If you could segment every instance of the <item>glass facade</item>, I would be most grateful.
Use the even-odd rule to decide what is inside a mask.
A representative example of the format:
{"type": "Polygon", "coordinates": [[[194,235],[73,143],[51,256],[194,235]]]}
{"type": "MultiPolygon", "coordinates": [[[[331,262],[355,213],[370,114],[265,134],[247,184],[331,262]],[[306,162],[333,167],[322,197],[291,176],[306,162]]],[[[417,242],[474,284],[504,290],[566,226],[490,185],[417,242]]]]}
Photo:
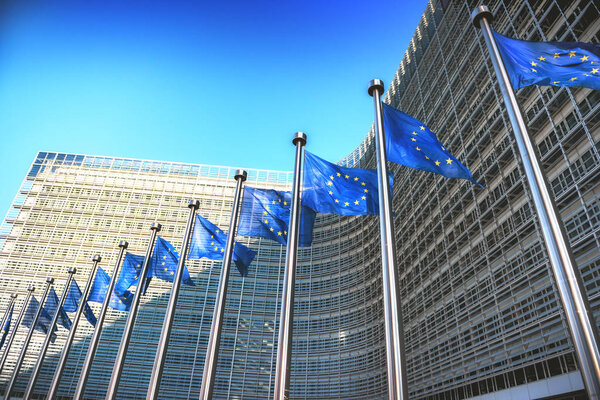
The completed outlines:
{"type": "MultiPolygon", "coordinates": [[[[487,189],[483,190],[463,180],[454,180],[393,165],[396,238],[406,344],[410,399],[463,399],[493,393],[512,394],[513,398],[580,397],[583,388],[517,150],[483,39],[470,22],[470,12],[480,2],[437,0],[428,4],[384,100],[426,123],[487,189]]],[[[76,280],[83,286],[95,253],[104,256],[101,266],[111,273],[118,251],[118,240],[128,240],[133,253],[144,254],[153,220],[163,224],[161,235],[180,249],[190,197],[201,201],[199,213],[226,229],[233,199],[235,168],[71,154],[40,152],[35,158],[0,229],[0,312],[7,306],[10,292],[18,291],[21,304],[27,285],[34,282],[40,292],[47,275],[56,278],[56,287],[62,290],[68,267],[77,266],[76,280]]],[[[290,394],[295,399],[384,399],[387,395],[378,218],[372,216],[344,217],[319,214],[312,247],[299,249],[290,394]]],[[[518,97],[548,176],[596,316],[600,313],[600,92],[579,88],[532,87],[519,90],[518,97]]],[[[230,279],[214,396],[219,399],[266,399],[272,397],[279,307],[286,248],[267,239],[239,237],[258,254],[246,279],[234,273],[230,279]]],[[[182,287],[160,393],[162,399],[197,399],[221,264],[206,259],[187,262],[195,287],[182,287]]],[[[496,17],[493,27],[505,35],[527,39],[600,42],[600,7],[592,1],[517,1],[488,1],[496,17]]],[[[119,398],[144,400],[171,284],[154,279],[142,302],[119,390],[119,398]]],[[[92,371],[85,398],[103,399],[127,315],[111,309],[92,371]]],[[[67,400],[73,394],[93,327],[82,320],[58,394],[67,400]]],[[[249,170],[247,185],[290,190],[291,172],[249,170]]],[[[34,392],[44,399],[66,332],[61,328],[57,341],[51,347],[34,392]]],[[[361,145],[339,163],[350,166],[375,167],[371,131],[361,145]]],[[[15,390],[23,392],[43,337],[36,332],[15,390]]],[[[3,391],[26,332],[21,326],[0,382],[3,391]]]]}

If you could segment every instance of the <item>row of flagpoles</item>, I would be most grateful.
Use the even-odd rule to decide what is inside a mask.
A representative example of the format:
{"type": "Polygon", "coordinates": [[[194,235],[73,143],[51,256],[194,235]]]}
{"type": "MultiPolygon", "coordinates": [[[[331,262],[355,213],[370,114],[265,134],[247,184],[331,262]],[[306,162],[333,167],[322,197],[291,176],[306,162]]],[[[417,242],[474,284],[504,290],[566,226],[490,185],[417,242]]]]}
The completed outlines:
{"type": "MultiPolygon", "coordinates": [[[[242,186],[247,177],[246,171],[235,171],[236,188],[227,234],[197,213],[199,206],[198,200],[189,200],[189,212],[180,256],[166,240],[158,236],[161,225],[153,222],[145,257],[126,253],[127,243],[122,240],[112,279],[99,267],[100,256],[93,256],[94,265],[82,294],[73,278],[76,268],[68,269],[69,277],[59,301],[52,287],[53,279],[49,277],[40,303],[32,295],[34,289],[31,285],[17,319],[17,326],[22,323],[30,327],[5,393],[9,399],[34,330],[41,329],[46,335],[24,397],[30,398],[48,347],[58,322],[70,330],[48,393],[48,400],[55,397],[80,317],[83,313],[95,327],[73,399],[83,399],[86,384],[99,341],[108,306],[129,312],[105,399],[115,399],[141,299],[152,276],[173,282],[146,399],[157,399],[181,283],[193,285],[185,265],[185,259],[205,257],[223,261],[203,374],[200,400],[212,398],[230,266],[233,261],[244,276],[255,252],[234,241],[236,235],[265,237],[287,245],[286,261],[279,324],[274,400],[289,399],[289,391],[295,278],[298,246],[310,246],[315,212],[349,215],[379,214],[380,224],[383,295],[389,399],[408,399],[407,375],[397,273],[392,212],[392,178],[388,171],[387,161],[455,178],[466,179],[480,186],[465,167],[438,141],[436,135],[422,122],[380,101],[385,85],[378,79],[371,81],[368,91],[375,101],[375,145],[377,160],[377,170],[340,167],[303,150],[307,139],[305,133],[297,132],[292,140],[296,150],[292,193],[242,186]],[[103,302],[97,322],[86,301],[103,302]],[[72,325],[64,311],[76,312],[72,325]],[[128,289],[135,284],[137,288],[134,295],[128,289]],[[69,300],[77,306],[66,307],[69,300]]],[[[562,224],[516,99],[512,83],[516,71],[508,72],[502,55],[510,50],[500,49],[496,40],[500,36],[489,28],[492,15],[484,5],[472,12],[473,23],[482,29],[499,82],[524,166],[580,366],[586,389],[591,400],[600,396],[600,358],[598,334],[562,224]]],[[[2,321],[1,348],[11,322],[15,299],[14,293],[2,321]]],[[[16,326],[6,345],[0,363],[1,372],[16,333],[16,326]]],[[[575,79],[551,81],[555,86],[574,86],[575,79]]],[[[545,62],[549,50],[540,50],[539,63],[545,62]]],[[[577,52],[563,47],[554,47],[568,55],[577,52]]],[[[590,63],[600,62],[600,48],[596,58],[590,63]]],[[[553,58],[560,58],[561,53],[556,51],[553,58]]]]}

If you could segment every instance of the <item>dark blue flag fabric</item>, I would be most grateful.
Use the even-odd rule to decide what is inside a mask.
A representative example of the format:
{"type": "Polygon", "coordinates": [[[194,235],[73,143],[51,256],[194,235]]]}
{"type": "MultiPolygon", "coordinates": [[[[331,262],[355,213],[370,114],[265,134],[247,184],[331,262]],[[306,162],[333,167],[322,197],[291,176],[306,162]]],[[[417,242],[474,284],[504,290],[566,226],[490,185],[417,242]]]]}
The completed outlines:
{"type": "MultiPolygon", "coordinates": [[[[103,303],[105,299],[110,283],[110,276],[99,266],[88,297],[88,301],[103,303]]],[[[113,290],[109,304],[110,307],[120,311],[129,311],[133,298],[133,294],[127,290],[119,297],[113,290]]]]}
{"type": "MultiPolygon", "coordinates": [[[[222,260],[224,255],[227,239],[227,235],[218,227],[204,217],[197,214],[193,230],[188,259],[199,259],[203,257],[214,260],[222,260]]],[[[246,276],[248,271],[248,267],[257,253],[240,243],[235,243],[233,253],[233,260],[242,276],[246,276]]]]}
{"type": "MultiPolygon", "coordinates": [[[[174,246],[166,240],[158,236],[155,245],[150,264],[149,277],[154,277],[171,282],[173,282],[179,260],[179,256],[174,246]]],[[[184,269],[182,279],[183,284],[194,286],[188,270],[184,264],[184,269]]]]}
{"type": "MultiPolygon", "coordinates": [[[[377,170],[342,167],[320,158],[305,150],[302,200],[302,204],[318,212],[345,215],[366,215],[379,213],[377,170]]],[[[393,181],[390,174],[390,187],[393,181]]]]}
{"type": "Polygon", "coordinates": [[[59,303],[59,299],[55,292],[53,287],[51,287],[44,308],[44,309],[52,319],[57,311],[59,311],[59,316],[57,322],[68,330],[71,330],[72,323],[69,317],[66,313],[64,307],[59,310],[58,307],[59,303]]]}
{"type": "Polygon", "coordinates": [[[1,349],[4,343],[9,331],[13,313],[14,305],[13,305],[7,313],[7,317],[5,322],[0,332],[0,349],[1,349]]]}
{"type": "MultiPolygon", "coordinates": [[[[30,300],[21,324],[29,328],[31,328],[34,319],[38,309],[40,305],[39,301],[33,295],[30,300]]],[[[42,308],[40,315],[34,329],[46,334],[48,333],[52,318],[44,308],[42,308]]],[[[55,326],[51,339],[52,344],[56,338],[56,334],[54,333],[57,329],[55,326]]]]}
{"type": "MultiPolygon", "coordinates": [[[[244,191],[237,234],[241,236],[254,236],[267,238],[283,244],[287,244],[288,230],[291,212],[291,192],[279,191],[271,189],[264,189],[254,188],[246,186],[244,191]]],[[[312,241],[312,232],[316,213],[311,209],[307,207],[302,207],[301,211],[299,245],[301,247],[306,247],[311,245],[312,241]]]]}
{"type": "MultiPolygon", "coordinates": [[[[76,281],[73,279],[63,307],[65,311],[70,312],[76,312],[78,308],[81,301],[82,296],[82,292],[79,287],[76,281]]],[[[97,320],[90,307],[86,302],[85,307],[84,305],[83,313],[90,324],[94,326],[96,325],[97,320]]]]}
{"type": "Polygon", "coordinates": [[[498,47],[505,65],[513,87],[517,89],[531,85],[576,86],[600,90],[600,44],[577,42],[536,42],[513,39],[504,36],[494,31],[493,33],[498,47]]]}
{"type": "Polygon", "coordinates": [[[424,124],[409,115],[382,102],[384,123],[386,135],[386,150],[389,161],[420,170],[436,173],[449,178],[462,178],[480,186],[473,178],[470,171],[457,160],[438,140],[435,134],[424,124]]]}
{"type": "MultiPolygon", "coordinates": [[[[135,255],[135,254],[127,252],[123,262],[121,272],[115,286],[115,293],[119,296],[124,296],[126,291],[132,286],[137,286],[138,284],[139,278],[144,260],[144,256],[135,255]]],[[[142,294],[144,294],[152,278],[149,270],[146,280],[146,283],[142,289],[142,294]]]]}

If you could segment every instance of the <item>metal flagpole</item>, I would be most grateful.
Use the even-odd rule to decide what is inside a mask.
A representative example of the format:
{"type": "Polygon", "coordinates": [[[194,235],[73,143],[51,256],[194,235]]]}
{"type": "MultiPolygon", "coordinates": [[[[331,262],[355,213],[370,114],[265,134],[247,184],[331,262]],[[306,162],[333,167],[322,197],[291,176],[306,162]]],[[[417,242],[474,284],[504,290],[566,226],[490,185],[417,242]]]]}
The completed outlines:
{"type": "Polygon", "coordinates": [[[600,398],[600,362],[599,335],[588,302],[581,277],[578,270],[561,220],[541,166],[533,143],[530,137],[509,78],[491,30],[489,22],[493,21],[493,15],[486,6],[479,6],[472,12],[472,20],[475,27],[481,28],[494,68],[516,139],[543,234],[550,261],[579,362],[582,376],[589,398],[595,400],[600,398]]]}
{"type": "Polygon", "coordinates": [[[22,320],[32,294],[35,290],[35,287],[33,285],[29,285],[27,289],[28,291],[27,295],[23,304],[20,310],[15,326],[7,344],[6,345],[5,350],[0,361],[0,374],[2,371],[6,361],[13,341],[16,336],[17,330],[22,320]]]}
{"type": "MultiPolygon", "coordinates": [[[[124,241],[120,241],[118,245],[120,249],[119,252],[112,275],[101,310],[97,318],[96,326],[90,342],[84,363],[82,368],[73,399],[74,400],[80,400],[83,396],[91,368],[92,363],[95,355],[102,331],[104,321],[118,277],[119,268],[124,254],[128,246],[128,242],[124,241]]],[[[49,393],[47,397],[48,400],[52,400],[51,393],[49,393]]],[[[58,386],[58,381],[55,385],[58,386]]]]}
{"type": "MultiPolygon", "coordinates": [[[[45,300],[50,288],[54,281],[54,278],[46,278],[46,287],[42,297],[39,302],[39,306],[30,328],[22,346],[21,351],[17,360],[11,377],[7,385],[3,399],[9,399],[13,388],[15,384],[27,351],[27,349],[34,331],[40,315],[43,309],[45,300]]],[[[52,331],[49,333],[52,334],[52,331]]]]}
{"type": "Polygon", "coordinates": [[[134,325],[142,295],[143,289],[145,285],[152,253],[157,234],[161,229],[161,224],[154,222],[151,226],[152,233],[146,252],[144,261],[133,300],[130,309],[115,362],[105,400],[114,400],[116,397],[121,375],[125,360],[134,325]]]}
{"type": "Polygon", "coordinates": [[[189,200],[188,206],[190,210],[178,263],[166,313],[154,363],[150,382],[147,394],[147,400],[155,400],[158,396],[162,374],[164,367],[174,316],[184,270],[185,260],[188,250],[190,238],[196,212],[200,204],[199,200],[189,200]]]}
{"type": "Polygon", "coordinates": [[[368,93],[374,98],[375,112],[375,137],[377,161],[379,210],[381,244],[382,282],[384,302],[384,311],[386,338],[386,347],[388,374],[388,393],[389,399],[399,399],[408,400],[408,391],[404,344],[403,322],[398,294],[398,279],[396,265],[396,256],[394,226],[392,216],[392,196],[388,179],[387,156],[385,141],[385,135],[381,105],[381,96],[384,91],[384,83],[377,78],[369,82],[368,93]]]}
{"type": "Polygon", "coordinates": [[[68,268],[68,278],[63,290],[58,306],[54,315],[44,342],[40,350],[37,361],[34,368],[24,395],[22,399],[27,400],[30,398],[41,369],[45,355],[50,344],[54,329],[57,323],[60,313],[65,301],[70,288],[71,283],[73,279],[73,275],[77,272],[75,267],[68,268]]]}
{"type": "Polygon", "coordinates": [[[70,350],[70,348],[73,342],[81,315],[87,303],[87,299],[93,283],[95,276],[98,264],[102,259],[100,255],[94,255],[92,258],[93,264],[85,287],[81,296],[75,316],[73,318],[73,322],[66,341],[63,347],[63,349],[51,383],[49,391],[47,395],[47,399],[53,399],[58,389],[70,350]]]}
{"type": "Polygon", "coordinates": [[[247,172],[243,170],[237,170],[235,174],[235,178],[237,182],[229,225],[227,241],[219,283],[208,344],[201,385],[200,399],[205,400],[211,399],[213,390],[216,371],[217,361],[221,330],[223,321],[225,301],[229,276],[229,272],[233,254],[235,233],[239,210],[239,205],[241,194],[242,186],[247,177],[247,172]]]}
{"type": "MultiPolygon", "coordinates": [[[[0,323],[0,328],[3,328],[6,321],[8,317],[10,311],[13,306],[15,301],[17,297],[17,295],[16,293],[12,293],[10,296],[11,299],[5,313],[4,314],[0,323]]],[[[0,332],[0,334],[4,334],[4,332],[0,332]]]]}
{"type": "Polygon", "coordinates": [[[274,400],[285,400],[289,398],[289,390],[291,362],[294,295],[294,290],[297,261],[297,254],[299,234],[299,225],[301,209],[300,205],[301,193],[301,183],[303,151],[307,138],[306,134],[302,132],[296,132],[292,141],[296,148],[294,175],[292,194],[292,211],[290,220],[286,259],[279,324],[277,356],[275,376],[275,385],[274,400]]]}

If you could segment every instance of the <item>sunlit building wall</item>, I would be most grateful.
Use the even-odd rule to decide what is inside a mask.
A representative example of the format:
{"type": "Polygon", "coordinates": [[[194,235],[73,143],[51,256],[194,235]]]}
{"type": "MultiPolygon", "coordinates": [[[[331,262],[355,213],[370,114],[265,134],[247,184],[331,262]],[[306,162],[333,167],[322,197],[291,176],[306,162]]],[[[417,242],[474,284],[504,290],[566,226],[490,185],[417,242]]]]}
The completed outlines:
{"type": "MultiPolygon", "coordinates": [[[[583,387],[547,257],[509,123],[482,38],[470,21],[470,13],[479,2],[431,1],[427,6],[384,100],[425,122],[456,157],[471,169],[485,191],[468,183],[394,165],[394,209],[410,399],[460,399],[494,394],[516,398],[581,397],[583,387]]],[[[55,276],[57,289],[62,289],[68,266],[78,266],[77,281],[83,286],[94,254],[103,255],[102,266],[110,273],[116,260],[118,240],[129,240],[131,252],[143,255],[153,220],[163,224],[162,235],[180,249],[189,198],[201,200],[199,213],[226,229],[233,197],[235,168],[42,152],[38,153],[0,229],[0,308],[7,305],[9,292],[18,291],[22,302],[27,284],[36,283],[38,297],[46,276],[55,276]]],[[[378,218],[318,215],[312,247],[300,249],[297,278],[291,384],[292,399],[381,399],[387,397],[378,218]]],[[[600,183],[600,93],[580,88],[531,87],[519,90],[518,97],[554,193],[596,316],[600,311],[600,183]]],[[[280,297],[286,248],[263,238],[237,238],[258,252],[247,277],[231,276],[214,398],[265,399],[272,393],[280,297]]],[[[196,286],[182,289],[161,389],[161,399],[197,399],[221,262],[202,260],[187,263],[196,286]]],[[[600,41],[599,7],[590,1],[505,1],[488,2],[496,17],[494,29],[509,36],[537,40],[600,41]]],[[[143,301],[118,394],[123,399],[144,399],[171,285],[155,279],[143,301]]],[[[104,398],[126,315],[111,310],[85,398],[104,398]]],[[[73,394],[92,328],[83,320],[59,392],[66,399],[73,394]]],[[[291,173],[250,169],[247,185],[290,190],[291,173]]],[[[340,163],[350,166],[375,167],[371,131],[363,143],[340,163]]],[[[67,332],[61,328],[35,391],[43,398],[67,332]]],[[[23,391],[43,338],[36,332],[16,391],[23,391]]],[[[21,327],[7,366],[0,377],[0,391],[5,386],[26,331],[21,327]]],[[[364,107],[372,107],[367,93],[364,107]]]]}

